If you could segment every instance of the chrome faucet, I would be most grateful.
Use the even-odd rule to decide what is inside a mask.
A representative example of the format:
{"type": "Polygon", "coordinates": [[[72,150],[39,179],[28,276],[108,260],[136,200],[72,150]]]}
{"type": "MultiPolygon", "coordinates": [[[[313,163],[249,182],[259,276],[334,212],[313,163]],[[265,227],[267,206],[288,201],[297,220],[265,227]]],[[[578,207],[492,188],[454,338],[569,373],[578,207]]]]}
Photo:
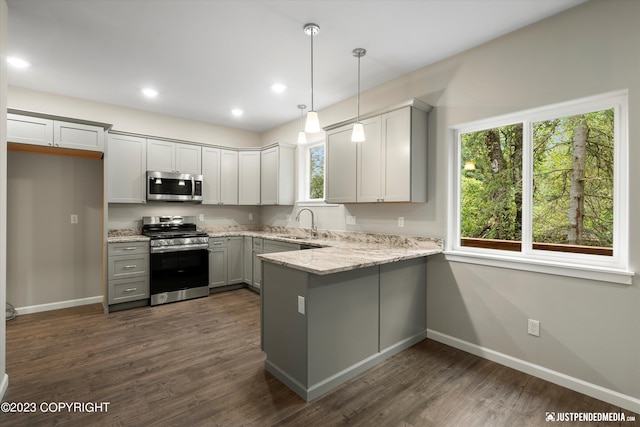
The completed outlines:
{"type": "Polygon", "coordinates": [[[311,226],[312,234],[315,238],[317,235],[317,229],[315,225],[314,213],[311,209],[307,208],[302,208],[297,214],[295,220],[299,221],[300,216],[301,212],[306,211],[310,212],[311,216],[311,226]]]}

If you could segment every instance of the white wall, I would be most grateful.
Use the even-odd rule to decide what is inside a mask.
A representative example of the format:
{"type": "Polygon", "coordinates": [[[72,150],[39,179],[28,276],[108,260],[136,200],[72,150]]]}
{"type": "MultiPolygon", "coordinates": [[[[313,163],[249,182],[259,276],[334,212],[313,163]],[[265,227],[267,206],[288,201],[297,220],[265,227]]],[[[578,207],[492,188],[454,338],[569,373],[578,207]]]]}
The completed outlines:
{"type": "MultiPolygon", "coordinates": [[[[7,208],[6,195],[6,179],[0,179],[0,318],[0,401],[2,401],[8,385],[8,377],[6,373],[6,324],[4,320],[6,307],[6,233],[7,229],[6,222],[6,212],[7,208]]],[[[6,134],[6,110],[7,74],[5,56],[7,52],[7,38],[8,8],[5,0],[0,0],[0,176],[6,176],[7,167],[6,134]]]]}
{"type": "Polygon", "coordinates": [[[10,86],[8,93],[8,107],[12,108],[111,124],[114,131],[118,131],[159,137],[176,139],[212,145],[218,145],[234,147],[256,147],[260,146],[259,134],[247,131],[174,117],[85,100],[10,86]]]}
{"type": "MultiPolygon", "coordinates": [[[[330,227],[349,228],[338,217],[348,212],[357,217],[356,229],[372,232],[400,231],[397,227],[397,215],[409,218],[403,233],[444,237],[449,215],[447,209],[448,145],[453,142],[450,126],[461,123],[621,89],[629,89],[629,159],[640,159],[640,68],[640,2],[621,0],[595,1],[588,2],[555,16],[366,92],[360,97],[364,113],[416,97],[434,106],[429,118],[428,203],[420,205],[346,205],[343,211],[314,208],[321,222],[326,218],[330,227]]],[[[640,413],[640,276],[629,286],[452,262],[440,256],[430,259],[428,266],[428,328],[436,335],[453,339],[485,351],[503,355],[556,372],[554,381],[567,375],[572,386],[640,413]],[[541,337],[527,335],[527,318],[541,320],[541,337]]],[[[640,215],[640,168],[630,168],[630,269],[640,270],[640,222],[632,220],[640,215]]],[[[351,117],[355,108],[355,98],[318,111],[323,126],[351,117]]],[[[263,142],[293,140],[297,132],[297,121],[264,133],[263,142]]],[[[263,209],[263,221],[282,224],[288,208],[263,209]]]]}

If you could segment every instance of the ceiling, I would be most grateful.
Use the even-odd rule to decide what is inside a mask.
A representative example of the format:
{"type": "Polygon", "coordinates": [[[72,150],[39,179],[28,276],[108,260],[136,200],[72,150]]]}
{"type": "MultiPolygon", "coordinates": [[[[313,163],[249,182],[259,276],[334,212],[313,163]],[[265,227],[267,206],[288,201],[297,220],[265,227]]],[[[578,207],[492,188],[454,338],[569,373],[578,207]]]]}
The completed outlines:
{"type": "Polygon", "coordinates": [[[296,104],[310,104],[310,37],[303,32],[303,25],[311,22],[320,25],[320,32],[314,39],[314,108],[318,110],[355,95],[357,90],[357,60],[352,54],[353,48],[364,47],[368,52],[361,60],[361,87],[363,91],[411,72],[579,4],[585,0],[280,0],[7,0],[9,15],[8,55],[25,58],[32,66],[23,70],[9,69],[9,84],[22,87],[258,132],[264,131],[301,116],[296,104]],[[155,99],[146,99],[140,90],[149,85],[160,93],[155,99]],[[278,95],[270,88],[276,82],[288,87],[278,95]],[[230,112],[234,107],[244,110],[242,117],[233,117],[230,112]]]}

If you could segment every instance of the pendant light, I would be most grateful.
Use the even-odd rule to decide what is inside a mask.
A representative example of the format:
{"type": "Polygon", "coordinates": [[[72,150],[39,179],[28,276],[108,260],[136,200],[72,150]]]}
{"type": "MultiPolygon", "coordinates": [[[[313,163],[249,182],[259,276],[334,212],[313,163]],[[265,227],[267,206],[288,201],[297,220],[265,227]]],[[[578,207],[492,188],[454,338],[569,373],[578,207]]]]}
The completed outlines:
{"type": "Polygon", "coordinates": [[[319,27],[317,24],[309,23],[304,26],[304,32],[311,37],[311,108],[307,114],[307,118],[305,128],[305,132],[312,133],[316,133],[320,131],[319,121],[317,112],[314,109],[313,77],[313,37],[319,33],[319,27]]]}
{"type": "Polygon", "coordinates": [[[306,105],[302,104],[298,104],[296,108],[300,109],[301,119],[301,127],[300,131],[298,135],[297,143],[301,145],[305,144],[307,143],[306,134],[304,131],[304,109],[306,109],[306,105]]]}
{"type": "Polygon", "coordinates": [[[357,115],[356,122],[354,125],[351,138],[351,141],[356,142],[361,142],[365,141],[365,135],[363,126],[359,119],[360,107],[360,65],[361,57],[366,54],[366,49],[362,48],[357,48],[352,51],[354,56],[358,58],[358,73],[357,102],[357,115]]]}

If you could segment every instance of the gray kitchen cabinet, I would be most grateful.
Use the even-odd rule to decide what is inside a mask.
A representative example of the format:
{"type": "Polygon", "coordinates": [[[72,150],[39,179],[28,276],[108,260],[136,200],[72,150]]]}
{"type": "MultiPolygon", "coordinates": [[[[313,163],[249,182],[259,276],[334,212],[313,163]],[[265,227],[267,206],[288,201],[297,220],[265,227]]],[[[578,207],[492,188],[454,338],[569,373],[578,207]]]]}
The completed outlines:
{"type": "Polygon", "coordinates": [[[108,244],[108,254],[107,277],[108,281],[107,294],[107,300],[109,305],[145,299],[149,298],[149,242],[131,242],[129,243],[112,243],[108,244]]]}
{"type": "Polygon", "coordinates": [[[202,165],[201,163],[202,151],[200,146],[169,141],[151,139],[147,139],[147,170],[153,171],[174,172],[193,174],[202,174],[202,165]]]}
{"type": "Polygon", "coordinates": [[[107,169],[108,189],[108,203],[146,203],[146,139],[137,137],[114,134],[109,134],[105,159],[107,169]]]}
{"type": "Polygon", "coordinates": [[[410,104],[401,106],[391,111],[375,115],[362,120],[365,130],[366,142],[354,143],[350,141],[352,123],[336,125],[327,129],[327,201],[334,203],[423,202],[427,201],[427,116],[431,107],[414,99],[410,104]]]}
{"type": "Polygon", "coordinates": [[[260,205],[260,191],[261,187],[260,183],[261,175],[260,169],[261,157],[261,152],[256,150],[249,151],[239,151],[239,172],[238,205],[260,205]]]}
{"type": "Polygon", "coordinates": [[[261,261],[258,255],[263,253],[263,244],[264,242],[262,238],[253,238],[252,245],[252,279],[251,286],[255,289],[259,291],[262,283],[262,270],[261,261]]]}
{"type": "Polygon", "coordinates": [[[244,282],[244,254],[243,250],[244,244],[244,240],[242,236],[233,236],[227,238],[227,284],[235,284],[244,282]]]}
{"type": "Polygon", "coordinates": [[[261,165],[260,169],[261,173],[261,205],[293,205],[295,201],[294,184],[295,146],[284,144],[279,144],[273,147],[265,149],[261,151],[261,165]]]}
{"type": "Polygon", "coordinates": [[[253,238],[249,236],[243,236],[243,270],[244,282],[248,285],[253,285],[253,238]]]}
{"type": "Polygon", "coordinates": [[[69,122],[42,117],[37,117],[10,113],[12,114],[7,114],[7,141],[10,142],[61,148],[103,152],[104,148],[105,129],[103,125],[98,125],[69,122]]]}
{"type": "Polygon", "coordinates": [[[234,150],[229,150],[211,147],[202,147],[202,173],[204,181],[203,188],[203,204],[217,204],[238,205],[238,152],[234,150]]]}
{"type": "Polygon", "coordinates": [[[227,259],[228,255],[227,248],[227,238],[209,238],[209,288],[213,288],[227,285],[227,259]]]}

